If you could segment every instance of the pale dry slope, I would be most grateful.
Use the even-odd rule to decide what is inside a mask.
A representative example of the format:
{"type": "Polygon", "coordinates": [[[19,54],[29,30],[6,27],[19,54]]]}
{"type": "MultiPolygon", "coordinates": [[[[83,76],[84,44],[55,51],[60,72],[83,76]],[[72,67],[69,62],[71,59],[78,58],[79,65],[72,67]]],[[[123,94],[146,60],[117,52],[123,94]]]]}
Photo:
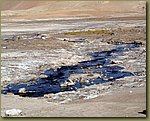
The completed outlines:
{"type": "Polygon", "coordinates": [[[121,1],[123,2],[117,1],[28,1],[14,2],[10,2],[6,1],[8,2],[3,2],[1,6],[2,12],[2,17],[6,16],[18,18],[39,18],[58,17],[73,17],[82,16],[86,17],[93,16],[110,16],[114,13],[119,15],[126,14],[143,14],[145,13],[146,3],[147,2],[141,1],[121,1]]]}

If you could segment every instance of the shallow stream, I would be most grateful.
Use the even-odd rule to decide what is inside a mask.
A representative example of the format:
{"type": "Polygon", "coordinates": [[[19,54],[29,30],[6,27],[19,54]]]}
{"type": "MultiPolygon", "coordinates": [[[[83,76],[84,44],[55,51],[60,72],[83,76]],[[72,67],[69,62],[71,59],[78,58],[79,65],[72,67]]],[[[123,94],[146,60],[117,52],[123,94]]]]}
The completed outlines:
{"type": "Polygon", "coordinates": [[[22,96],[35,97],[40,97],[45,95],[43,94],[56,93],[65,91],[69,91],[76,90],[79,88],[84,88],[85,86],[89,86],[94,84],[105,83],[111,81],[115,81],[116,79],[123,78],[129,76],[133,76],[133,73],[124,71],[124,67],[121,66],[117,63],[111,60],[119,56],[123,56],[124,52],[128,52],[132,49],[140,46],[133,44],[124,44],[122,45],[116,45],[116,47],[115,48],[108,51],[103,51],[99,52],[89,53],[88,56],[91,56],[91,60],[80,62],[78,64],[74,65],[66,66],[62,66],[59,68],[51,69],[47,70],[42,74],[48,76],[44,78],[39,78],[35,81],[28,81],[27,83],[23,84],[11,84],[4,88],[1,92],[3,94],[11,93],[22,96]],[[86,80],[86,83],[81,83],[82,78],[77,78],[77,80],[69,80],[70,75],[79,75],[81,74],[99,74],[100,76],[98,77],[86,80]],[[67,82],[68,80],[68,83],[73,82],[73,84],[68,86],[62,87],[61,85],[67,82]],[[21,89],[25,89],[25,92],[21,93],[18,91],[21,89]]]}

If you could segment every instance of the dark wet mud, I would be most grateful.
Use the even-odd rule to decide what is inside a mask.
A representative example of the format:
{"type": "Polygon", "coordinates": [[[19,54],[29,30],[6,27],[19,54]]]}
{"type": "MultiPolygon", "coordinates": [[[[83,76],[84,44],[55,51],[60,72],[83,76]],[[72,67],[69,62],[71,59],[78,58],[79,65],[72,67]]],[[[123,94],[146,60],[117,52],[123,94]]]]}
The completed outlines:
{"type": "Polygon", "coordinates": [[[5,94],[10,93],[12,93],[16,95],[32,97],[40,97],[45,95],[45,94],[62,92],[67,91],[77,90],[79,88],[84,88],[85,86],[89,86],[95,84],[104,83],[112,81],[114,81],[118,79],[134,75],[134,73],[123,71],[124,67],[120,66],[111,60],[119,56],[123,56],[123,52],[129,51],[133,48],[136,48],[140,46],[136,44],[123,44],[121,45],[116,45],[116,48],[108,51],[96,52],[88,54],[90,55],[92,59],[87,61],[79,62],[79,63],[75,65],[65,66],[58,68],[46,70],[43,74],[43,75],[47,75],[45,77],[41,78],[39,78],[33,82],[34,81],[28,81],[28,83],[24,84],[13,84],[9,85],[2,90],[1,93],[5,94]],[[90,76],[95,74],[99,74],[99,76],[94,78],[89,78],[85,80],[80,77],[76,79],[70,80],[69,77],[74,74],[78,76],[78,74],[87,74],[90,76]],[[22,90],[23,88],[23,91],[19,91],[22,90]]]}

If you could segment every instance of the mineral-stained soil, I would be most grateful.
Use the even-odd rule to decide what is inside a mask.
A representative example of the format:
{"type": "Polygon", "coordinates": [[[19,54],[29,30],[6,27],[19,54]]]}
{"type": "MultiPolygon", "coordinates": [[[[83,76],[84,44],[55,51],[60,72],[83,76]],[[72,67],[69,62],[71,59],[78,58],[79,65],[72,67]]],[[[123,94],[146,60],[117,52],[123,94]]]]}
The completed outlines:
{"type": "MultiPolygon", "coordinates": [[[[6,15],[2,17],[2,33],[1,72],[1,85],[2,89],[1,94],[2,101],[1,110],[1,115],[6,118],[5,111],[13,108],[22,110],[22,114],[15,116],[20,117],[147,117],[142,111],[146,110],[146,22],[145,15],[143,11],[144,8],[141,7],[142,12],[140,13],[128,12],[119,16],[114,14],[108,17],[94,16],[70,17],[70,15],[64,18],[58,14],[57,18],[46,18],[46,15],[40,16],[40,18],[35,18],[29,19],[28,15],[21,19],[22,15],[14,16],[10,16],[10,19],[6,19],[6,15]]],[[[21,3],[20,4],[26,5],[27,4],[21,3]]],[[[26,9],[29,6],[25,6],[26,9]]]]}

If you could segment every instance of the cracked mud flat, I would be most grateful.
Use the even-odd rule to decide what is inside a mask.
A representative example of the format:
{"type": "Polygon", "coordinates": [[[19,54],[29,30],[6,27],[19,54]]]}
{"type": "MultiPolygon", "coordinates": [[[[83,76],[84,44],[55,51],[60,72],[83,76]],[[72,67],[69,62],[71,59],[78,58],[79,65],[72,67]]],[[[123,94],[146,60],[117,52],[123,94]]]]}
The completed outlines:
{"type": "Polygon", "coordinates": [[[118,20],[113,21],[109,20],[108,21],[86,20],[69,20],[67,21],[48,21],[49,25],[43,20],[32,23],[24,21],[19,22],[17,21],[11,23],[7,22],[2,25],[2,36],[4,39],[2,46],[3,50],[1,55],[2,59],[1,70],[2,80],[1,78],[2,92],[2,116],[5,116],[4,112],[9,109],[16,108],[21,109],[24,113],[19,116],[28,117],[57,117],[61,116],[66,117],[139,117],[145,117],[145,115],[137,112],[141,112],[146,109],[146,31],[146,24],[145,20],[118,20]],[[106,34],[78,35],[66,35],[62,32],[71,31],[84,30],[84,31],[95,28],[93,30],[106,29],[111,30],[115,35],[106,34]],[[45,40],[34,38],[34,36],[37,32],[42,34],[46,34],[48,38],[45,40]],[[23,37],[19,40],[12,40],[13,35],[23,37]],[[43,26],[42,32],[38,27],[43,26]],[[15,104],[17,100],[18,104],[15,104]],[[36,33],[33,29],[37,31],[36,33]]]}

